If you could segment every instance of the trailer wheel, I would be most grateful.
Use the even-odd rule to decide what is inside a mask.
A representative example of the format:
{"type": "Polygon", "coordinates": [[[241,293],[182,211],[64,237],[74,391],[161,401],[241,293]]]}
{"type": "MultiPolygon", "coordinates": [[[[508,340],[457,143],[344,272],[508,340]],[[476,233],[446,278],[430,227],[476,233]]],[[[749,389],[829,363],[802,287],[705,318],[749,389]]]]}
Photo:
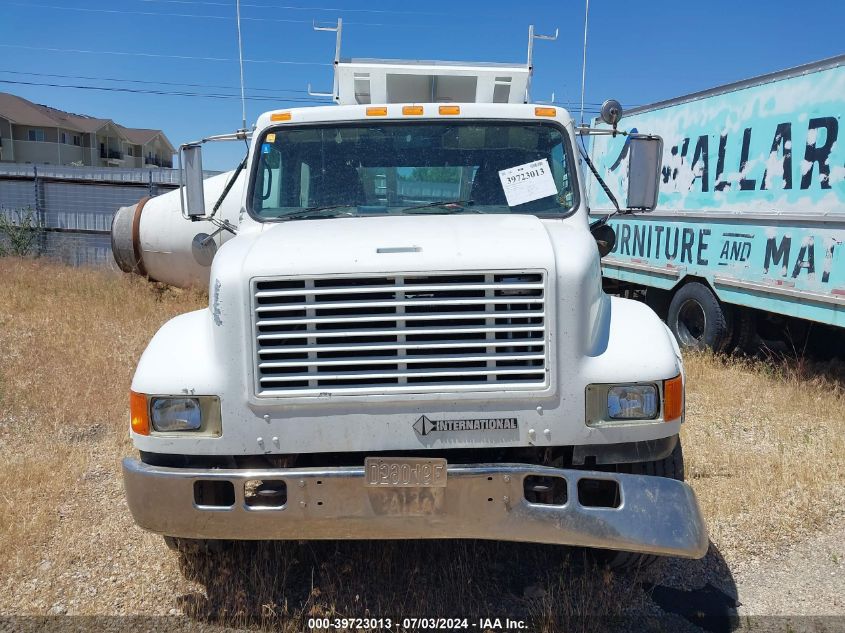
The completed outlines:
{"type": "Polygon", "coordinates": [[[718,352],[724,351],[730,342],[732,331],[732,313],[730,307],[722,304],[708,287],[698,282],[690,282],[681,287],[673,296],[669,306],[667,322],[681,347],[702,349],[709,348],[718,352]]]}
{"type": "MultiPolygon", "coordinates": [[[[664,477],[684,481],[684,461],[680,438],[679,438],[671,454],[661,460],[628,464],[620,467],[620,471],[632,474],[664,477]]],[[[596,560],[614,570],[647,569],[661,561],[664,557],[655,555],[611,550],[596,550],[593,556],[596,560]]]]}

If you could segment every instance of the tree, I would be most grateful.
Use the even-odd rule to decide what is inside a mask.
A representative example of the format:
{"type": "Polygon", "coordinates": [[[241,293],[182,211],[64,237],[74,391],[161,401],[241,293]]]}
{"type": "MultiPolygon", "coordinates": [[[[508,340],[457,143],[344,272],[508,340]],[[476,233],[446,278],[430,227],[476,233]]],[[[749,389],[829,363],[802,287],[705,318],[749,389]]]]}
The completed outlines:
{"type": "Polygon", "coordinates": [[[38,238],[44,231],[44,227],[35,210],[30,207],[20,209],[0,209],[0,256],[11,255],[24,257],[33,254],[38,238]]]}

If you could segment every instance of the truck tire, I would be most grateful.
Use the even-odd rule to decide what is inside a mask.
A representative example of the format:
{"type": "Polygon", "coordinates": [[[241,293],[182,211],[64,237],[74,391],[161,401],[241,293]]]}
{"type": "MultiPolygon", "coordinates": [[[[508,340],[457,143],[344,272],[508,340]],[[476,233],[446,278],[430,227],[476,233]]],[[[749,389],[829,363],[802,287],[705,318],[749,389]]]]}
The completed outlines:
{"type": "Polygon", "coordinates": [[[662,320],[667,321],[668,312],[671,299],[671,291],[650,287],[645,291],[645,302],[662,320]]]}
{"type": "Polygon", "coordinates": [[[729,353],[742,354],[751,354],[757,346],[756,318],[753,310],[745,307],[734,307],[733,331],[730,342],[725,351],[729,353]]]}
{"type": "MultiPolygon", "coordinates": [[[[684,481],[684,464],[682,447],[679,439],[670,455],[660,460],[627,464],[619,467],[620,472],[626,472],[631,474],[664,477],[684,481]]],[[[596,550],[594,557],[596,561],[614,570],[646,569],[655,565],[665,557],[648,554],[610,550],[596,550]]]]}
{"type": "Polygon", "coordinates": [[[731,308],[721,302],[708,287],[698,282],[690,282],[681,287],[673,296],[669,306],[667,321],[680,346],[689,349],[711,349],[717,352],[725,351],[731,340],[732,328],[732,316],[731,308]]]}

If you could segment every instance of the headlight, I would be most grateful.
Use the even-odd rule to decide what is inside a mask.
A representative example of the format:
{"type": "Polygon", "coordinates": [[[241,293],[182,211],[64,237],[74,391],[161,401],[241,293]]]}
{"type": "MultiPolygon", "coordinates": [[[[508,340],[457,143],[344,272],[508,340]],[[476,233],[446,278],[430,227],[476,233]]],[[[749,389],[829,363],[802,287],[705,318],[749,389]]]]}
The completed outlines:
{"type": "Polygon", "coordinates": [[[609,417],[614,420],[635,419],[652,419],[656,417],[658,412],[658,393],[655,385],[632,385],[628,386],[612,386],[607,393],[607,409],[609,417]]]}
{"type": "Polygon", "coordinates": [[[661,383],[645,382],[643,383],[613,384],[591,384],[586,387],[586,425],[593,427],[627,426],[637,424],[649,424],[666,420],[661,417],[664,412],[662,400],[664,394],[661,383]]]}
{"type": "Polygon", "coordinates": [[[199,398],[153,398],[150,407],[152,427],[158,432],[188,431],[199,430],[202,426],[202,414],[199,398]]]}
{"type": "Polygon", "coordinates": [[[204,395],[187,397],[174,395],[158,395],[130,392],[130,408],[131,430],[138,435],[145,435],[166,433],[171,434],[188,433],[194,435],[208,437],[220,437],[222,433],[221,405],[219,397],[204,395]]]}

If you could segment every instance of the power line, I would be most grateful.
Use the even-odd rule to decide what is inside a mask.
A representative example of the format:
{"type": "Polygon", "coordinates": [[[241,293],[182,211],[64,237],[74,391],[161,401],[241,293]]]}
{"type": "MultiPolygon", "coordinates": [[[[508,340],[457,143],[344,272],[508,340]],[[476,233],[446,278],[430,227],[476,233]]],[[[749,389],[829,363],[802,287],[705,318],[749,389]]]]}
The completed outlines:
{"type": "MultiPolygon", "coordinates": [[[[0,84],[8,84],[44,87],[66,88],[97,91],[157,95],[215,99],[241,99],[239,94],[203,93],[183,91],[173,91],[146,89],[137,89],[121,87],[108,87],[73,84],[62,84],[47,82],[32,82],[0,79],[0,84]]],[[[299,103],[326,104],[331,102],[296,97],[280,98],[263,95],[247,95],[245,99],[253,101],[290,102],[299,103]]]]}
{"type": "MultiPolygon", "coordinates": [[[[65,79],[81,79],[91,81],[102,81],[135,83],[145,85],[180,86],[195,88],[229,89],[238,90],[237,86],[228,85],[155,81],[102,77],[86,75],[72,75],[15,71],[0,69],[0,73],[41,77],[49,77],[65,79]]],[[[0,83],[18,84],[38,86],[63,87],[93,90],[125,92],[144,94],[159,94],[167,96],[205,97],[212,98],[239,98],[238,94],[201,93],[197,92],[144,89],[135,89],[120,87],[111,88],[107,87],[87,86],[72,84],[57,84],[45,82],[30,82],[6,80],[0,80],[0,83]]],[[[320,100],[295,97],[287,97],[283,95],[257,95],[251,94],[246,97],[254,101],[286,101],[323,104],[328,102],[320,100]]],[[[283,92],[305,94],[305,90],[251,87],[247,90],[262,92],[283,92]]],[[[585,113],[599,114],[601,102],[585,102],[585,113]]],[[[578,107],[580,103],[572,101],[555,101],[551,104],[569,109],[578,107]]],[[[637,107],[636,103],[629,107],[637,107]]]]}
{"type": "MultiPolygon", "coordinates": [[[[80,79],[90,81],[120,82],[154,86],[173,86],[193,88],[201,88],[237,90],[239,86],[216,84],[192,83],[130,79],[110,77],[102,77],[87,75],[70,75],[54,73],[43,73],[19,71],[0,69],[0,73],[16,75],[65,79],[80,79]]],[[[139,90],[140,93],[159,94],[179,96],[207,96],[213,98],[235,98],[239,95],[219,95],[215,93],[201,93],[182,91],[148,90],[139,90]]],[[[249,95],[249,100],[263,100],[267,101],[280,100],[299,101],[312,103],[325,103],[324,101],[289,97],[282,94],[271,94],[269,95],[249,95]]],[[[306,90],[279,88],[248,87],[247,90],[257,92],[307,94],[306,90]]],[[[598,114],[600,110],[601,102],[585,102],[585,113],[598,114]]],[[[579,101],[555,101],[551,104],[569,109],[579,108],[579,101]]],[[[29,85],[41,85],[61,87],[77,87],[74,85],[68,85],[31,82],[17,82],[29,85]]],[[[85,89],[109,90],[107,87],[81,86],[85,89]]],[[[131,92],[130,88],[117,87],[122,89],[117,91],[131,92]]],[[[633,104],[628,107],[638,107],[638,104],[633,104]]],[[[3,81],[3,83],[16,83],[11,81],[3,81]]]]}
{"type": "MultiPolygon", "coordinates": [[[[64,79],[80,79],[92,81],[97,81],[120,82],[147,85],[172,86],[203,88],[226,89],[237,89],[237,86],[229,85],[193,83],[145,80],[94,76],[86,75],[70,75],[51,73],[45,73],[18,71],[4,69],[0,69],[0,73],[41,77],[48,77],[64,79]]],[[[299,89],[248,87],[249,90],[264,92],[293,93],[307,94],[307,90],[299,89]]]]}
{"type": "MultiPolygon", "coordinates": [[[[230,90],[236,90],[240,87],[234,85],[180,82],[174,82],[162,80],[146,80],[86,75],[73,75],[54,73],[47,73],[12,70],[0,68],[0,73],[5,74],[24,76],[107,82],[114,82],[155,86],[172,86],[186,88],[200,88],[230,90]]],[[[277,93],[266,95],[271,99],[287,99],[283,93],[306,95],[308,90],[288,88],[270,88],[246,86],[246,90],[254,92],[277,93]]],[[[551,103],[553,105],[568,108],[579,108],[579,101],[564,101],[558,100],[551,103]]],[[[585,111],[598,112],[602,102],[585,102],[585,111]]],[[[627,107],[638,107],[638,104],[633,104],[627,107]]],[[[257,97],[262,95],[253,95],[257,97]]]]}
{"type": "MultiPolygon", "coordinates": [[[[15,44],[0,43],[0,47],[39,51],[107,55],[132,56],[154,58],[162,58],[222,62],[235,62],[238,60],[227,58],[151,53],[118,51],[103,51],[79,49],[67,49],[47,47],[38,47],[15,44]]],[[[244,59],[244,63],[257,63],[287,65],[332,66],[332,63],[300,61],[244,59]]]]}
{"type": "MultiPolygon", "coordinates": [[[[437,12],[427,12],[400,10],[358,9],[302,6],[255,4],[243,3],[241,7],[284,10],[317,11],[344,13],[396,14],[401,15],[448,15],[447,13],[437,12]]],[[[232,3],[218,2],[214,2],[206,0],[139,0],[143,2],[153,2],[173,4],[214,6],[221,6],[230,7],[232,3]]]]}
{"type": "MultiPolygon", "coordinates": [[[[118,9],[110,9],[48,5],[18,2],[6,2],[7,5],[31,8],[37,8],[55,10],[75,11],[79,12],[149,16],[158,17],[227,20],[232,20],[230,16],[224,16],[201,14],[169,13],[146,11],[137,11],[118,9]]],[[[306,20],[278,18],[241,17],[245,21],[305,24],[312,24],[313,20],[306,20]]],[[[379,27],[412,26],[425,26],[434,27],[429,25],[386,24],[377,23],[350,22],[357,26],[379,27]]]]}

